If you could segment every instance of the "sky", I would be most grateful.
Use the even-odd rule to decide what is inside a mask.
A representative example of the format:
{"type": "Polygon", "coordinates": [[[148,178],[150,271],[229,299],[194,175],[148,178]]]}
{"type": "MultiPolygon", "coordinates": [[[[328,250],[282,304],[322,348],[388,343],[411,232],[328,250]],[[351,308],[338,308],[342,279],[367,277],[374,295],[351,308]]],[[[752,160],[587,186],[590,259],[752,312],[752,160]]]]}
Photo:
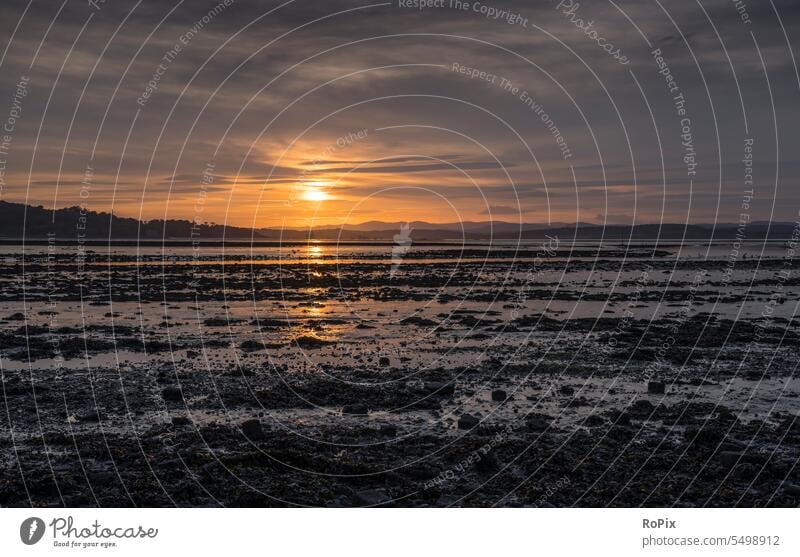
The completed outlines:
{"type": "Polygon", "coordinates": [[[200,0],[2,1],[0,60],[0,199],[58,208],[75,205],[144,219],[169,218],[259,227],[330,225],[377,220],[447,222],[495,220],[536,223],[587,222],[612,224],[796,220],[800,208],[798,118],[800,87],[794,52],[800,36],[800,3],[787,0],[636,0],[463,2],[437,0],[420,9],[417,2],[200,0]]]}

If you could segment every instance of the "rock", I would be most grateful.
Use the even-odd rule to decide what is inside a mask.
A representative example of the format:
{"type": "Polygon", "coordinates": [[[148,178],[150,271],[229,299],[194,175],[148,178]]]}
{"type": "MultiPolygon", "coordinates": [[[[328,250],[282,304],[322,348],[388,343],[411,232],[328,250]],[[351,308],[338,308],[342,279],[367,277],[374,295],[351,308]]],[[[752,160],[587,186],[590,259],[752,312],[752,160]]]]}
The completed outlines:
{"type": "Polygon", "coordinates": [[[782,485],[783,492],[791,496],[796,497],[800,497],[800,485],[795,484],[787,482],[784,482],[782,485]]]}
{"type": "Polygon", "coordinates": [[[566,385],[564,385],[559,388],[559,393],[563,395],[570,396],[574,395],[574,391],[575,392],[573,387],[566,385]]]}
{"type": "Polygon", "coordinates": [[[648,393],[653,394],[665,394],[665,387],[666,387],[664,382],[654,381],[649,381],[647,387],[648,385],[648,393]]]}
{"type": "Polygon", "coordinates": [[[379,429],[379,433],[384,436],[395,437],[397,433],[397,426],[393,424],[381,424],[379,429]]]}
{"type": "Polygon", "coordinates": [[[506,392],[503,390],[493,390],[491,394],[492,400],[494,401],[501,402],[506,401],[508,397],[506,392]]]}
{"type": "Polygon", "coordinates": [[[733,422],[737,419],[736,415],[729,409],[726,407],[718,407],[718,420],[727,423],[733,422]]]}
{"type": "Polygon", "coordinates": [[[685,434],[686,440],[696,445],[711,447],[715,447],[725,439],[725,431],[715,425],[705,425],[702,427],[687,427],[685,434]]]}
{"type": "Polygon", "coordinates": [[[245,352],[254,352],[264,350],[265,348],[264,344],[260,340],[249,340],[243,341],[240,345],[241,350],[245,352]]]}
{"type": "Polygon", "coordinates": [[[250,439],[256,440],[264,437],[264,431],[261,422],[257,419],[249,419],[244,421],[241,425],[241,429],[244,435],[250,439]]]}
{"type": "Polygon", "coordinates": [[[425,383],[425,389],[428,393],[443,396],[451,396],[455,394],[455,384],[452,382],[445,382],[431,381],[425,383]]]}
{"type": "Polygon", "coordinates": [[[744,453],[735,451],[721,451],[716,455],[719,462],[728,467],[732,466],[738,462],[742,462],[744,458],[744,453]]]}
{"type": "Polygon", "coordinates": [[[528,429],[537,432],[546,430],[549,426],[549,420],[542,416],[538,415],[529,416],[526,420],[526,424],[528,429]]]}
{"type": "Polygon", "coordinates": [[[167,401],[178,402],[183,400],[182,392],[180,388],[176,387],[167,387],[162,390],[162,395],[163,399],[167,401]]]}
{"type": "Polygon", "coordinates": [[[497,459],[493,453],[487,453],[482,455],[480,459],[476,463],[476,469],[480,472],[485,474],[493,473],[500,469],[500,465],[497,459]]]}
{"type": "Polygon", "coordinates": [[[603,425],[605,421],[600,415],[592,414],[585,419],[585,425],[592,427],[603,425]]]}
{"type": "Polygon", "coordinates": [[[645,399],[640,399],[635,401],[630,405],[629,409],[634,413],[638,415],[647,414],[652,413],[655,407],[651,402],[645,399]]]}
{"type": "Polygon", "coordinates": [[[108,470],[94,470],[88,472],[89,478],[93,485],[98,486],[107,486],[114,483],[118,479],[116,474],[108,470]]]}
{"type": "Polygon", "coordinates": [[[304,335],[295,339],[296,344],[301,348],[306,349],[317,349],[332,344],[336,342],[327,340],[311,335],[304,335]]]}
{"type": "Polygon", "coordinates": [[[79,422],[99,422],[100,420],[99,413],[95,410],[93,410],[81,415],[77,418],[79,422]]]}
{"type": "Polygon", "coordinates": [[[367,415],[369,411],[368,407],[364,404],[358,403],[350,404],[342,406],[342,413],[344,414],[363,415],[367,415]]]}
{"type": "Polygon", "coordinates": [[[469,414],[464,414],[459,417],[458,424],[458,428],[466,430],[472,429],[479,424],[479,419],[476,417],[469,414]]]}
{"type": "Polygon", "coordinates": [[[749,463],[741,462],[736,465],[733,471],[733,476],[738,479],[742,481],[751,481],[755,478],[758,473],[757,467],[749,463]]]}
{"type": "Polygon", "coordinates": [[[391,499],[384,489],[370,489],[356,493],[354,498],[359,506],[374,506],[386,502],[391,499]]]}
{"type": "Polygon", "coordinates": [[[617,417],[615,421],[616,425],[627,426],[631,425],[631,415],[626,412],[620,412],[617,417]]]}
{"type": "Polygon", "coordinates": [[[383,367],[387,367],[390,366],[390,359],[387,357],[380,357],[379,360],[379,365],[383,367]]]}

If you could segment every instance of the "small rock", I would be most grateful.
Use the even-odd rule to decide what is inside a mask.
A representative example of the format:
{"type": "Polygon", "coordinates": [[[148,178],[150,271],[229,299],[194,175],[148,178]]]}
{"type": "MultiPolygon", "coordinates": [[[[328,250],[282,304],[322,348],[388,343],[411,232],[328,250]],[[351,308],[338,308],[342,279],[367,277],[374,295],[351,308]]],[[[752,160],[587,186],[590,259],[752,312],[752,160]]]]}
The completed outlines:
{"type": "Polygon", "coordinates": [[[387,502],[390,498],[384,489],[371,489],[357,492],[355,495],[356,502],[361,506],[372,506],[387,502]]]}
{"type": "Polygon", "coordinates": [[[549,421],[545,418],[541,416],[535,415],[527,418],[526,423],[528,429],[532,431],[542,431],[546,430],[549,426],[549,421]]]}
{"type": "Polygon", "coordinates": [[[390,366],[390,359],[387,357],[380,357],[379,360],[379,365],[383,367],[387,367],[390,366]]]}
{"type": "Polygon", "coordinates": [[[493,390],[491,394],[492,400],[494,401],[501,402],[506,401],[508,397],[506,391],[502,390],[493,390]]]}
{"type": "Polygon", "coordinates": [[[631,423],[631,415],[626,412],[621,412],[615,416],[615,421],[616,425],[625,426],[629,426],[631,423]]]}
{"type": "Polygon", "coordinates": [[[258,340],[254,340],[250,339],[252,340],[247,340],[243,341],[240,345],[241,350],[245,352],[255,352],[260,351],[265,349],[264,344],[258,340]]]}
{"type": "Polygon", "coordinates": [[[455,384],[452,382],[445,382],[431,381],[425,383],[425,390],[432,394],[444,396],[450,396],[454,395],[455,391],[455,384]]]}
{"type": "Polygon", "coordinates": [[[559,388],[559,393],[563,395],[570,396],[574,395],[574,391],[575,392],[573,387],[566,385],[564,385],[559,388]]]}
{"type": "Polygon", "coordinates": [[[630,404],[630,410],[635,413],[638,414],[652,413],[655,407],[649,400],[643,399],[639,399],[630,404]]]}
{"type": "Polygon", "coordinates": [[[384,436],[395,437],[397,433],[397,426],[393,424],[381,424],[379,429],[379,433],[384,436]]]}
{"type": "Polygon", "coordinates": [[[592,414],[585,419],[585,425],[592,427],[603,425],[605,421],[600,415],[592,414]]]}
{"type": "Polygon", "coordinates": [[[717,459],[724,465],[729,467],[743,460],[744,453],[735,451],[722,451],[717,454],[717,459]]]}
{"type": "Polygon", "coordinates": [[[78,421],[83,422],[99,422],[100,418],[97,411],[90,411],[78,417],[78,421]]]}
{"type": "MultiPolygon", "coordinates": [[[[687,441],[695,445],[709,447],[714,447],[720,444],[725,438],[725,431],[719,427],[712,425],[706,425],[701,427],[687,427],[685,433],[685,437],[687,441]]],[[[738,456],[742,453],[736,453],[738,456]]]]}
{"type": "Polygon", "coordinates": [[[353,404],[349,404],[342,407],[342,413],[344,414],[363,415],[367,415],[369,410],[365,404],[355,403],[353,404]]]}
{"type": "Polygon", "coordinates": [[[296,344],[301,348],[306,349],[317,349],[331,344],[335,344],[335,342],[317,337],[312,335],[303,335],[295,339],[296,344]]]}
{"type": "Polygon", "coordinates": [[[169,401],[177,402],[183,400],[181,389],[177,387],[167,387],[162,390],[162,396],[164,400],[169,401]]]}
{"type": "Polygon", "coordinates": [[[469,414],[464,414],[459,417],[458,424],[458,428],[467,430],[472,429],[479,424],[479,419],[476,417],[469,414]]]}
{"type": "Polygon", "coordinates": [[[751,464],[745,462],[741,462],[735,466],[733,472],[733,476],[738,479],[742,481],[752,481],[756,476],[758,472],[757,467],[751,464]]]}
{"type": "Polygon", "coordinates": [[[188,417],[184,416],[173,416],[171,420],[172,424],[176,426],[186,426],[191,425],[191,421],[188,417]]]}
{"type": "Polygon", "coordinates": [[[788,495],[795,497],[800,497],[800,485],[795,484],[787,482],[783,482],[782,487],[783,491],[788,495]]]}
{"type": "Polygon", "coordinates": [[[257,419],[249,419],[241,423],[241,429],[244,435],[251,439],[261,439],[264,435],[264,431],[261,422],[257,419]]]}
{"type": "Polygon", "coordinates": [[[648,381],[648,393],[653,394],[665,394],[665,383],[657,381],[648,381]]]}
{"type": "Polygon", "coordinates": [[[500,468],[500,464],[494,454],[490,453],[485,453],[476,463],[476,469],[480,472],[486,474],[496,472],[500,468]]]}

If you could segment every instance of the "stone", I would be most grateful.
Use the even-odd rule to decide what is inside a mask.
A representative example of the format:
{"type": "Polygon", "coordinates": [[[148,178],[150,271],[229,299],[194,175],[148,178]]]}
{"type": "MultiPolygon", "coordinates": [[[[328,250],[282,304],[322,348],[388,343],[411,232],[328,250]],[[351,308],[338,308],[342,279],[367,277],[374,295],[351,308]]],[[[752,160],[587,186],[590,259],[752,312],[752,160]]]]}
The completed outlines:
{"type": "Polygon", "coordinates": [[[264,431],[261,422],[257,419],[249,419],[244,421],[241,425],[241,429],[244,435],[251,439],[261,439],[264,435],[264,431]]]}
{"type": "Polygon", "coordinates": [[[592,414],[585,419],[585,425],[592,427],[603,425],[605,421],[600,415],[592,414]]]}
{"type": "Polygon", "coordinates": [[[100,418],[97,411],[90,411],[78,417],[78,422],[99,422],[100,418]]]}
{"type": "Polygon", "coordinates": [[[508,398],[506,391],[502,390],[493,390],[491,394],[492,399],[493,401],[502,402],[507,400],[508,398]]]}
{"type": "Polygon", "coordinates": [[[363,415],[367,415],[369,410],[366,404],[354,403],[352,404],[344,405],[342,408],[342,413],[344,414],[363,415]]]}
{"type": "Polygon", "coordinates": [[[529,416],[526,420],[526,425],[529,430],[538,432],[546,430],[549,426],[549,421],[545,417],[538,415],[529,416]]]}
{"type": "Polygon", "coordinates": [[[732,466],[738,462],[742,462],[744,459],[744,453],[735,451],[721,451],[716,455],[719,462],[728,467],[732,466]]]}
{"type": "Polygon", "coordinates": [[[254,352],[264,350],[265,348],[264,344],[260,340],[246,340],[241,343],[240,348],[245,352],[254,352]]]}
{"type": "Polygon", "coordinates": [[[359,506],[372,506],[379,505],[390,500],[388,493],[383,489],[369,489],[356,493],[354,498],[359,506]]]}
{"type": "Polygon", "coordinates": [[[787,482],[784,482],[782,485],[783,492],[791,496],[796,497],[800,497],[800,485],[795,484],[787,482]]]}
{"type": "Polygon", "coordinates": [[[737,479],[744,481],[750,482],[755,478],[758,473],[757,467],[749,463],[741,462],[736,465],[733,471],[733,476],[737,479]]]}
{"type": "Polygon", "coordinates": [[[630,404],[630,410],[634,412],[639,415],[652,413],[656,407],[648,400],[644,399],[639,399],[630,404]]]}
{"type": "Polygon", "coordinates": [[[167,401],[178,402],[183,400],[181,389],[177,387],[167,387],[162,390],[162,395],[163,399],[167,401]]]}
{"type": "Polygon", "coordinates": [[[302,349],[318,349],[327,346],[331,344],[335,344],[335,342],[317,337],[312,335],[304,335],[295,339],[295,343],[302,349]]]}
{"type": "Polygon", "coordinates": [[[665,394],[665,388],[666,386],[664,382],[654,381],[649,381],[647,386],[648,388],[648,393],[653,394],[665,394]]]}
{"type": "Polygon", "coordinates": [[[445,382],[431,381],[425,383],[425,390],[432,394],[444,396],[450,396],[454,395],[455,391],[455,384],[452,382],[445,382]]]}
{"type": "Polygon", "coordinates": [[[631,425],[631,415],[626,412],[620,412],[615,419],[615,424],[621,426],[627,426],[631,425]]]}
{"type": "Polygon", "coordinates": [[[476,463],[476,469],[481,473],[486,474],[493,473],[500,469],[500,464],[494,454],[490,453],[482,454],[481,457],[476,463]]]}
{"type": "Polygon", "coordinates": [[[476,417],[469,414],[464,414],[459,417],[458,424],[458,428],[466,430],[475,428],[479,423],[479,419],[476,417]]]}

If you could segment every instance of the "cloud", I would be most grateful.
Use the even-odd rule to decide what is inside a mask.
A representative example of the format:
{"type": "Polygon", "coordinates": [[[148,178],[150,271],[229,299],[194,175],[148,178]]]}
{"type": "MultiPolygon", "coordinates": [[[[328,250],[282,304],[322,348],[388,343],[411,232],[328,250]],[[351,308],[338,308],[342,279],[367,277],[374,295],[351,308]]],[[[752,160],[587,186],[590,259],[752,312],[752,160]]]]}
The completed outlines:
{"type": "MultiPolygon", "coordinates": [[[[121,1],[105,2],[84,28],[90,13],[85,4],[70,1],[59,13],[59,4],[6,0],[0,30],[8,38],[20,23],[0,67],[0,115],[6,112],[21,75],[32,78],[14,134],[3,197],[41,202],[53,199],[56,182],[63,202],[75,199],[88,163],[96,170],[90,203],[125,203],[138,214],[146,184],[145,210],[161,215],[170,193],[169,207],[192,206],[203,170],[213,160],[216,198],[207,204],[208,218],[227,217],[228,195],[243,207],[260,202],[250,185],[269,183],[264,199],[278,206],[307,169],[316,174],[352,173],[352,183],[341,184],[340,197],[358,199],[389,184],[427,186],[459,202],[459,210],[477,217],[487,205],[473,185],[453,182],[450,166],[426,157],[440,158],[478,176],[495,214],[514,205],[516,195],[533,207],[551,205],[565,214],[599,213],[611,197],[616,214],[660,215],[663,209],[709,219],[736,216],[742,191],[743,138],[754,137],[758,181],[752,217],[791,218],[800,204],[800,166],[792,149],[797,143],[800,91],[790,49],[770,2],[748,3],[751,24],[744,24],[730,0],[659,4],[644,0],[632,0],[617,8],[585,2],[578,11],[632,60],[627,68],[617,63],[549,4],[501,0],[492,5],[528,17],[528,27],[507,25],[470,11],[400,9],[397,5],[371,7],[362,1],[296,2],[268,14],[279,3],[238,0],[206,24],[166,65],[163,58],[192,26],[218,3],[214,0],[178,3],[121,1]],[[674,100],[650,53],[660,47],[685,97],[699,164],[696,176],[688,176],[674,100]],[[324,148],[352,131],[369,129],[368,137],[331,153],[324,148]],[[455,62],[497,76],[494,83],[451,71],[455,62]],[[551,131],[556,125],[574,156],[565,161],[551,131]],[[158,83],[143,107],[136,103],[158,70],[158,83]],[[523,99],[534,99],[552,121],[549,125],[523,99]],[[518,187],[511,189],[506,171],[518,187]]],[[[774,1],[789,38],[800,36],[800,5],[790,0],[774,1]]],[[[391,194],[413,202],[418,195],[397,190],[391,194]]],[[[286,215],[273,212],[269,217],[281,222],[286,215]]],[[[377,204],[361,211],[389,210],[377,204]]]]}
{"type": "Polygon", "coordinates": [[[485,215],[516,215],[520,214],[524,211],[517,207],[505,206],[493,206],[480,211],[480,214],[485,215]]]}

